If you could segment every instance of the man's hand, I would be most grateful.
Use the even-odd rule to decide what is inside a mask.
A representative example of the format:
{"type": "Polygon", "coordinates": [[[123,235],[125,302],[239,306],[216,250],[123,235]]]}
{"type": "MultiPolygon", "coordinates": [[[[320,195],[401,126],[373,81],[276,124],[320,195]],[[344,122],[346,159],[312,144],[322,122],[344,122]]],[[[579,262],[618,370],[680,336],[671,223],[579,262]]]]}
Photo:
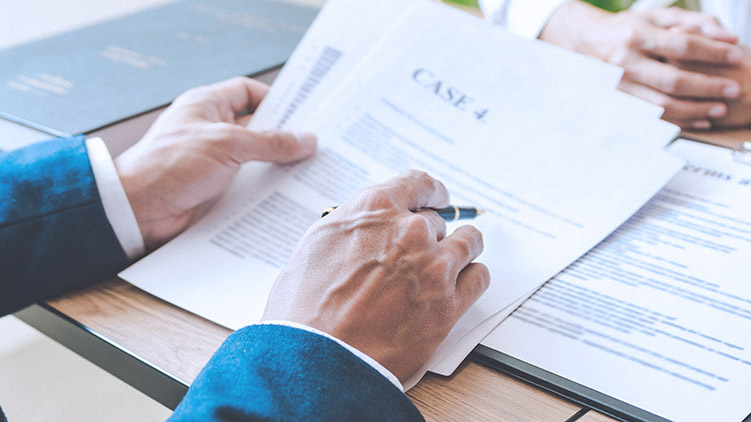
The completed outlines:
{"type": "Polygon", "coordinates": [[[281,163],[297,161],[312,155],[316,146],[315,136],[311,134],[296,135],[284,132],[253,132],[245,127],[250,118],[247,113],[253,112],[268,91],[267,85],[247,78],[239,77],[212,85],[193,89],[183,94],[164,112],[141,140],[115,160],[115,165],[133,209],[148,250],[157,247],[179,233],[195,218],[201,215],[227,187],[242,164],[252,160],[281,163]]]}
{"type": "Polygon", "coordinates": [[[424,173],[413,171],[407,174],[363,191],[311,227],[298,245],[272,289],[263,319],[299,322],[331,334],[370,356],[388,369],[403,382],[415,373],[425,363],[458,320],[486,289],[489,283],[489,270],[482,264],[472,262],[483,250],[481,233],[472,226],[463,226],[447,237],[445,223],[435,212],[424,208],[448,206],[448,194],[442,184],[424,173]]]}
{"type": "Polygon", "coordinates": [[[618,89],[663,107],[665,111],[663,118],[684,128],[709,129],[712,119],[722,118],[728,111],[723,101],[737,98],[741,92],[738,83],[731,79],[681,69],[671,63],[680,62],[695,62],[723,66],[737,66],[742,60],[742,51],[736,44],[737,37],[723,28],[715,18],[704,14],[675,8],[661,9],[638,13],[630,11],[610,13],[580,1],[570,1],[556,11],[543,29],[540,39],[619,66],[625,70],[625,75],[618,89]]]}

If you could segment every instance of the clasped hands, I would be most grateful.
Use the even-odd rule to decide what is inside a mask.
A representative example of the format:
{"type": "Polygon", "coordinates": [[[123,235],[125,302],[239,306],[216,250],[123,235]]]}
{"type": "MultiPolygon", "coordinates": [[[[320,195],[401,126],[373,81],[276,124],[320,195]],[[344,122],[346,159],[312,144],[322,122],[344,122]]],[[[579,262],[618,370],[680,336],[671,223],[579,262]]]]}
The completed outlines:
{"type": "Polygon", "coordinates": [[[737,36],[723,28],[715,18],[702,13],[673,8],[664,8],[641,12],[625,11],[612,14],[578,0],[567,2],[552,15],[540,35],[540,39],[583,54],[591,56],[623,68],[625,72],[619,87],[622,91],[663,107],[665,111],[663,118],[686,129],[709,129],[715,126],[736,126],[751,124],[751,114],[747,113],[746,82],[751,76],[751,69],[746,53],[737,44],[737,36]],[[737,108],[745,108],[742,116],[737,108]]]}
{"type": "MultiPolygon", "coordinates": [[[[365,189],[310,228],[299,243],[272,289],[263,320],[284,320],[301,323],[333,335],[376,360],[404,382],[420,369],[460,318],[488,287],[489,273],[483,264],[472,262],[483,250],[482,234],[472,226],[464,226],[448,236],[445,222],[434,212],[423,208],[448,206],[448,193],[442,184],[423,172],[413,171],[376,186],[365,189]]],[[[251,161],[283,163],[302,160],[314,154],[316,143],[315,135],[276,131],[256,132],[246,128],[249,117],[267,92],[268,86],[247,78],[234,79],[191,90],[176,99],[139,142],[116,159],[115,164],[148,248],[152,250],[175,236],[206,211],[227,187],[242,164],[251,161]]]]}

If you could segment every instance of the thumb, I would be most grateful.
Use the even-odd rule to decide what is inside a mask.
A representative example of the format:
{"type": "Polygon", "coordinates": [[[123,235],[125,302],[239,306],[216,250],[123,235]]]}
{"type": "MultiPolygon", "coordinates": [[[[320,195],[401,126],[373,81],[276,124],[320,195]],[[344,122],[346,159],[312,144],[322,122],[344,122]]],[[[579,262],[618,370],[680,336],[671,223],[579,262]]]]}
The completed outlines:
{"type": "Polygon", "coordinates": [[[270,130],[266,131],[252,131],[242,127],[236,126],[233,135],[227,139],[232,144],[233,158],[239,162],[244,163],[250,161],[259,161],[277,163],[285,163],[298,161],[309,157],[316,151],[317,137],[311,133],[295,133],[287,131],[270,130]]]}

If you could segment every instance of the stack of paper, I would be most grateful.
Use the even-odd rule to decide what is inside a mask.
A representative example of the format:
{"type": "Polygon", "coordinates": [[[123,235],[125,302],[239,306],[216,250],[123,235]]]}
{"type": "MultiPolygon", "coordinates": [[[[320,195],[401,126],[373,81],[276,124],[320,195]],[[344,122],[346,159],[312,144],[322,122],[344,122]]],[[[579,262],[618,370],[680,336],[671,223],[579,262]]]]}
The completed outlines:
{"type": "Polygon", "coordinates": [[[658,119],[662,110],[615,91],[622,72],[617,68],[534,41],[520,39],[475,17],[428,0],[330,0],[281,73],[250,125],[255,129],[278,128],[313,131],[320,138],[317,156],[294,166],[246,165],[213,211],[184,234],[122,273],[121,277],[159,297],[234,329],[259,321],[271,286],[296,242],[325,207],[345,201],[353,192],[413,168],[425,170],[445,183],[455,204],[471,204],[489,211],[473,222],[484,234],[486,248],[479,260],[491,269],[491,287],[455,327],[425,368],[444,374],[452,372],[475,345],[503,320],[522,300],[605,238],[646,202],[680,169],[684,162],[662,151],[678,129],[658,119]]]}
{"type": "Polygon", "coordinates": [[[625,224],[594,249],[549,282],[484,340],[483,344],[662,417],[678,421],[744,421],[751,411],[751,288],[748,266],[751,254],[751,166],[733,160],[730,150],[682,140],[670,146],[670,152],[690,162],[669,184],[625,224]]]}

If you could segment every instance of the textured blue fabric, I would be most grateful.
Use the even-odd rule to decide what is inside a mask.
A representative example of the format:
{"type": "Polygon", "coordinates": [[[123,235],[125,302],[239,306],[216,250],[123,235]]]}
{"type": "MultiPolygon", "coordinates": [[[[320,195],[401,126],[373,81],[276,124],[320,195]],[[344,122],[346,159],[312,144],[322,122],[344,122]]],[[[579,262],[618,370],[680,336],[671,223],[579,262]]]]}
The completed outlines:
{"type": "Polygon", "coordinates": [[[115,274],[129,262],[111,227],[103,209],[89,161],[83,136],[53,140],[8,152],[0,152],[0,293],[0,316],[15,311],[33,303],[101,281],[115,274]]]}
{"type": "Polygon", "coordinates": [[[332,340],[303,330],[275,325],[255,325],[240,330],[228,338],[199,375],[169,421],[174,422],[201,421],[229,422],[250,421],[420,421],[425,420],[410,400],[389,381],[370,366],[332,340]]]}

